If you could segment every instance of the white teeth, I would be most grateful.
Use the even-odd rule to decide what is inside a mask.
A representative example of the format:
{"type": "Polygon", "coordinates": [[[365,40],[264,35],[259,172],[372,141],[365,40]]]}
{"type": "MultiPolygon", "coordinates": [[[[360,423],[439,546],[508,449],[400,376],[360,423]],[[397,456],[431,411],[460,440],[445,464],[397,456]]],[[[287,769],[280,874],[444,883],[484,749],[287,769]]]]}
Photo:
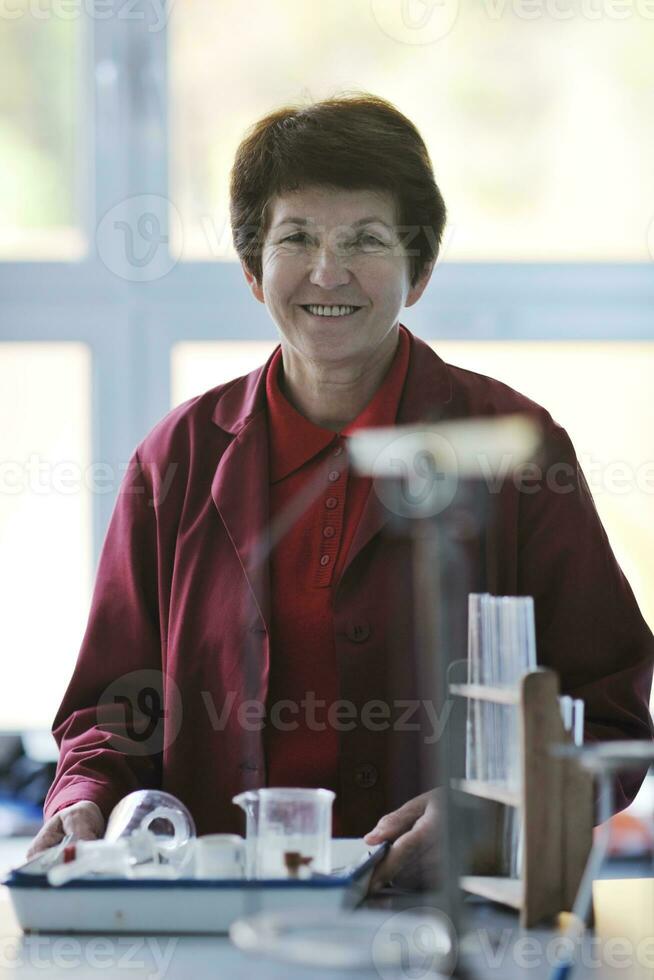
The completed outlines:
{"type": "Polygon", "coordinates": [[[338,316],[347,315],[355,311],[358,308],[354,306],[334,306],[312,305],[307,305],[307,309],[314,315],[325,316],[338,316]]]}

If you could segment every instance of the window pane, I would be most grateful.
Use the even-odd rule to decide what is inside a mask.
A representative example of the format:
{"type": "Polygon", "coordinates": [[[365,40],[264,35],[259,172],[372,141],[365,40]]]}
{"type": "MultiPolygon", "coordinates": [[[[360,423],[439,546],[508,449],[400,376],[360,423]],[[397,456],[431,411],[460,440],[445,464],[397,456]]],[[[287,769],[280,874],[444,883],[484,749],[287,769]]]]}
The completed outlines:
{"type": "Polygon", "coordinates": [[[1,343],[0,348],[0,557],[0,593],[3,612],[0,622],[0,647],[3,652],[3,682],[0,686],[0,730],[35,727],[49,728],[74,666],[88,612],[92,571],[91,534],[91,495],[86,478],[90,460],[91,357],[87,346],[75,343],[1,343]]]}
{"type": "MultiPolygon", "coordinates": [[[[445,361],[500,379],[545,406],[571,436],[611,543],[649,624],[654,627],[654,493],[654,402],[649,394],[654,368],[654,343],[476,342],[436,341],[432,345],[445,361]]],[[[244,342],[185,342],[175,346],[172,359],[173,405],[261,365],[274,347],[274,343],[244,342]]]]}
{"type": "Polygon", "coordinates": [[[402,3],[398,0],[339,0],[311,5],[301,0],[250,0],[247,19],[239,0],[199,0],[173,7],[171,25],[173,200],[184,221],[184,254],[188,259],[233,257],[227,210],[228,176],[235,149],[246,128],[260,116],[283,103],[321,98],[342,90],[365,89],[390,99],[417,124],[426,140],[451,217],[444,256],[454,260],[649,260],[648,233],[654,250],[654,139],[651,122],[654,105],[654,19],[644,16],[639,5],[606,4],[468,2],[402,3]]]}
{"type": "Polygon", "coordinates": [[[172,408],[188,399],[218,385],[247,373],[264,363],[276,345],[275,343],[254,341],[227,341],[223,342],[184,342],[174,345],[171,360],[171,378],[172,408]]]}
{"type": "Polygon", "coordinates": [[[654,628],[654,565],[651,559],[654,549],[654,402],[651,397],[651,379],[654,373],[654,343],[586,342],[437,342],[431,345],[448,362],[500,379],[546,407],[556,421],[566,428],[572,440],[612,546],[650,626],[654,628]]]}
{"type": "Polygon", "coordinates": [[[77,152],[79,129],[78,99],[80,92],[77,67],[80,53],[81,23],[78,10],[75,18],[62,16],[62,7],[51,0],[39,0],[38,5],[24,0],[14,0],[0,17],[0,259],[72,259],[80,257],[85,246],[79,225],[77,152]]]}

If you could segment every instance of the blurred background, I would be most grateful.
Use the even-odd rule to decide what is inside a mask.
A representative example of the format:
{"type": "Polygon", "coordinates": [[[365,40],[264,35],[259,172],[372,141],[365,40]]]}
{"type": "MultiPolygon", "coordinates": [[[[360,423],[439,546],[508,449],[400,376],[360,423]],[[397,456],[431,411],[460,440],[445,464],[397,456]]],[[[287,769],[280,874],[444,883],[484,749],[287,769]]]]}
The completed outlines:
{"type": "Polygon", "coordinates": [[[97,558],[118,487],[132,450],[153,424],[175,404],[261,364],[276,343],[273,323],[247,289],[232,248],[228,217],[228,174],[237,144],[251,122],[284,102],[304,102],[351,90],[366,90],[388,98],[415,122],[426,140],[450,216],[442,256],[427,293],[402,321],[451,362],[498,377],[542,403],[571,434],[611,541],[650,625],[654,625],[654,314],[654,5],[640,0],[336,0],[321,4],[288,0],[0,0],[0,646],[2,661],[0,692],[0,835],[34,820],[55,758],[49,727],[74,665],[86,620],[97,558]]]}

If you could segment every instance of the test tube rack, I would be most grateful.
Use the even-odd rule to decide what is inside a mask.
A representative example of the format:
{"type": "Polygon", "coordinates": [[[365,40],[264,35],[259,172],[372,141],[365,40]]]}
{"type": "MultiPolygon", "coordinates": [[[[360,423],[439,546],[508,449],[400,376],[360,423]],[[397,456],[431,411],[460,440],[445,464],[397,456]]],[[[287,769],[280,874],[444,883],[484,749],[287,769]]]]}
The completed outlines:
{"type": "Polygon", "coordinates": [[[570,735],[564,728],[558,703],[559,685],[558,675],[552,670],[539,668],[524,675],[517,687],[493,687],[479,684],[453,683],[455,673],[450,674],[449,690],[451,695],[466,702],[477,700],[516,706],[519,718],[520,778],[517,790],[505,784],[481,780],[452,779],[454,792],[489,802],[497,815],[501,807],[511,807],[519,812],[523,830],[521,874],[516,878],[490,874],[465,874],[461,880],[462,890],[518,910],[521,924],[525,929],[555,917],[559,912],[571,910],[592,843],[594,815],[594,790],[592,776],[579,767],[575,759],[557,753],[557,747],[573,744],[570,735]]]}

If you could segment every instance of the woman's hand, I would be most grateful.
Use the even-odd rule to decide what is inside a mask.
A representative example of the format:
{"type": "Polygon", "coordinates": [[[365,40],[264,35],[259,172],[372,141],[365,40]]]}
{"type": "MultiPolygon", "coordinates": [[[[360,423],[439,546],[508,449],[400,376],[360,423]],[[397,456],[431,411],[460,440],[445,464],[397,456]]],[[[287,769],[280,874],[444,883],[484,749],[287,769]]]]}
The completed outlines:
{"type": "Polygon", "coordinates": [[[57,844],[66,836],[70,834],[76,840],[94,840],[103,836],[105,828],[105,821],[101,811],[97,805],[90,801],[81,801],[64,808],[51,817],[44,825],[34,839],[27,853],[28,861],[42,851],[57,844]]]}
{"type": "Polygon", "coordinates": [[[410,800],[398,809],[382,817],[374,829],[363,836],[367,844],[375,844],[391,840],[391,846],[384,859],[375,870],[369,886],[369,894],[378,891],[390,880],[399,885],[410,888],[424,887],[434,884],[438,873],[440,848],[440,826],[439,789],[422,794],[410,800]]]}

